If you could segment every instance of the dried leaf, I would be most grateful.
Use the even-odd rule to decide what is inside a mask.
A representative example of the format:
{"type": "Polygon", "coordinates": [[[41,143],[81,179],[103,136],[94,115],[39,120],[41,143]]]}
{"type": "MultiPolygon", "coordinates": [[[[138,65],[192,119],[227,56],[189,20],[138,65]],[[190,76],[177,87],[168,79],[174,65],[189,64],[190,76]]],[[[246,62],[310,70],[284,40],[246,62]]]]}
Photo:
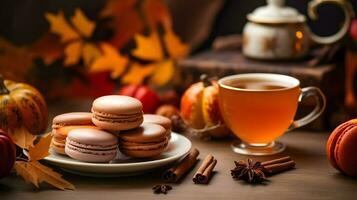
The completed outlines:
{"type": "Polygon", "coordinates": [[[141,8],[143,12],[144,12],[147,19],[148,24],[151,30],[156,30],[159,24],[163,26],[165,30],[166,29],[171,29],[172,27],[172,22],[171,18],[170,13],[164,1],[160,0],[147,0],[142,3],[142,7],[141,8]]]}
{"type": "Polygon", "coordinates": [[[50,168],[43,165],[37,161],[32,161],[28,162],[22,161],[17,161],[15,164],[15,169],[18,175],[22,176],[25,180],[27,182],[34,184],[38,189],[41,182],[46,182],[55,187],[62,190],[69,189],[74,190],[75,188],[72,184],[62,178],[62,175],[54,171],[50,168]]]}
{"type": "Polygon", "coordinates": [[[89,38],[92,34],[95,28],[95,23],[87,18],[81,10],[81,9],[76,8],[74,15],[71,19],[71,21],[78,32],[79,32],[85,37],[89,38]]]}
{"type": "Polygon", "coordinates": [[[49,21],[50,25],[50,30],[54,33],[58,34],[61,38],[62,43],[63,42],[67,42],[78,39],[80,38],[79,34],[74,30],[66,20],[66,19],[62,10],[56,14],[48,13],[45,14],[46,19],[49,21]]]}
{"type": "Polygon", "coordinates": [[[82,46],[83,46],[82,42],[80,41],[76,41],[67,45],[64,51],[65,55],[64,65],[66,66],[70,66],[78,63],[81,57],[82,46]]]}
{"type": "Polygon", "coordinates": [[[152,74],[155,68],[155,65],[151,65],[143,66],[137,63],[133,63],[128,73],[123,76],[122,82],[126,84],[139,84],[143,83],[144,79],[150,75],[151,74],[152,74]]]}
{"type": "Polygon", "coordinates": [[[101,53],[97,46],[91,43],[85,43],[83,46],[82,53],[82,57],[84,61],[85,66],[91,66],[89,65],[95,61],[95,60],[101,56],[101,53]]]}
{"type": "Polygon", "coordinates": [[[102,52],[103,50],[103,55],[94,61],[90,68],[90,72],[96,73],[95,72],[111,71],[111,76],[112,78],[116,78],[122,75],[122,74],[125,70],[128,62],[128,59],[120,54],[117,49],[116,49],[112,46],[111,45],[106,43],[102,43],[101,46],[102,52]]]}
{"type": "Polygon", "coordinates": [[[73,190],[76,188],[71,183],[63,179],[61,174],[58,173],[54,171],[50,168],[43,165],[37,161],[32,161],[28,163],[33,167],[33,168],[36,174],[37,173],[39,180],[40,183],[44,181],[59,189],[63,190],[68,189],[73,190]]]}
{"type": "Polygon", "coordinates": [[[44,158],[49,155],[49,152],[48,152],[52,138],[52,134],[47,134],[43,137],[41,137],[37,144],[34,145],[29,147],[29,153],[28,151],[29,156],[28,156],[30,161],[35,161],[40,160],[44,158]]]}
{"type": "Polygon", "coordinates": [[[152,60],[156,61],[164,59],[164,55],[162,47],[160,41],[159,35],[157,31],[152,31],[149,36],[139,35],[135,35],[135,39],[137,47],[133,50],[132,54],[137,57],[143,59],[148,60],[152,60]]]}
{"type": "Polygon", "coordinates": [[[164,40],[166,47],[167,50],[171,58],[177,59],[186,56],[188,52],[188,46],[181,41],[180,39],[172,30],[168,29],[167,29],[164,35],[164,40]]]}
{"type": "Polygon", "coordinates": [[[108,0],[105,6],[102,10],[100,14],[101,17],[111,17],[111,28],[115,31],[110,41],[116,48],[120,49],[128,43],[132,39],[134,35],[140,32],[144,29],[144,24],[136,8],[137,6],[138,0],[108,0]]]}
{"type": "Polygon", "coordinates": [[[174,73],[174,62],[171,60],[165,60],[165,61],[157,63],[154,71],[150,78],[150,82],[155,85],[160,86],[164,85],[165,84],[170,81],[174,73]]]}
{"type": "Polygon", "coordinates": [[[26,128],[22,126],[23,127],[21,127],[17,129],[11,134],[12,138],[16,144],[17,145],[22,148],[24,149],[28,149],[32,146],[34,141],[36,138],[36,136],[31,134],[26,128]]]}
{"type": "Polygon", "coordinates": [[[34,169],[33,168],[31,164],[25,161],[16,161],[14,167],[17,173],[17,175],[19,175],[24,178],[25,181],[34,185],[38,188],[39,188],[39,179],[38,175],[34,169]]]}
{"type": "Polygon", "coordinates": [[[30,69],[32,62],[33,57],[29,54],[27,52],[25,47],[18,47],[14,45],[7,40],[3,38],[0,37],[0,72],[3,76],[13,80],[20,81],[24,81],[24,78],[30,69]]]}

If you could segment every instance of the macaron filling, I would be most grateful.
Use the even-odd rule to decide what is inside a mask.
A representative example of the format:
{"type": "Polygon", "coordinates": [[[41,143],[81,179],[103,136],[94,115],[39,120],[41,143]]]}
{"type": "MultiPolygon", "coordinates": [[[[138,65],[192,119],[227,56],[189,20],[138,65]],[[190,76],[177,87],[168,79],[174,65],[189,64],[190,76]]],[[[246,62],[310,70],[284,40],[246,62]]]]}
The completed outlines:
{"type": "Polygon", "coordinates": [[[117,115],[101,113],[102,112],[98,112],[92,111],[95,112],[93,118],[99,121],[109,122],[118,123],[127,123],[140,121],[143,119],[142,114],[141,112],[137,113],[129,114],[121,114],[117,115]]]}

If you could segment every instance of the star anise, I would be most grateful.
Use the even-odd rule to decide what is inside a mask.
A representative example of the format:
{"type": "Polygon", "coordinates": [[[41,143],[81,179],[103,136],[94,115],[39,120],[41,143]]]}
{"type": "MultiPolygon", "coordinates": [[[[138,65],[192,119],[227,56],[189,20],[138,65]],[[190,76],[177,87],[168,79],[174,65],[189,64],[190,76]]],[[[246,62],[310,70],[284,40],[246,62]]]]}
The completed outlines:
{"type": "Polygon", "coordinates": [[[159,193],[167,194],[168,191],[172,189],[173,188],[169,185],[163,184],[160,184],[153,186],[152,189],[155,194],[161,194],[159,193]]]}
{"type": "Polygon", "coordinates": [[[257,162],[253,163],[252,159],[248,159],[247,162],[242,161],[242,160],[238,162],[236,160],[235,163],[236,167],[233,169],[231,171],[232,178],[239,180],[243,180],[249,183],[260,183],[266,181],[267,181],[266,177],[264,173],[264,168],[261,164],[261,162],[257,162]]]}

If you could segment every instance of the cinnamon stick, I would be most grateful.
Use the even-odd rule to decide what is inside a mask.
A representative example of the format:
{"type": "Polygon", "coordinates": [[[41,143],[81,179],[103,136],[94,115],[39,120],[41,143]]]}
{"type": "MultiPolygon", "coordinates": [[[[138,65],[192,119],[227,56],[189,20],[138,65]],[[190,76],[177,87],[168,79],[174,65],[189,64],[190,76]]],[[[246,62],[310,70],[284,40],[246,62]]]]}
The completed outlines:
{"type": "Polygon", "coordinates": [[[175,166],[169,169],[163,173],[162,178],[165,182],[169,182],[173,183],[178,181],[179,180],[196,164],[198,160],[197,158],[199,154],[199,151],[195,148],[190,151],[190,152],[182,161],[175,166]]]}
{"type": "Polygon", "coordinates": [[[264,172],[268,174],[268,175],[272,175],[277,173],[291,169],[295,167],[295,161],[292,160],[290,156],[285,156],[287,157],[284,157],[268,161],[262,162],[261,161],[261,166],[263,166],[264,170],[264,172]]]}
{"type": "Polygon", "coordinates": [[[264,166],[264,171],[270,175],[271,175],[284,171],[291,169],[295,167],[295,162],[293,160],[285,162],[273,164],[264,166]]]}
{"type": "Polygon", "coordinates": [[[272,164],[281,163],[285,162],[290,161],[292,160],[290,156],[285,156],[287,157],[284,157],[268,161],[262,162],[261,163],[262,166],[270,165],[272,164]]]}
{"type": "Polygon", "coordinates": [[[212,172],[214,168],[217,163],[217,160],[210,154],[208,155],[207,155],[203,162],[195,174],[193,178],[193,182],[197,184],[207,184],[210,179],[212,172]]]}

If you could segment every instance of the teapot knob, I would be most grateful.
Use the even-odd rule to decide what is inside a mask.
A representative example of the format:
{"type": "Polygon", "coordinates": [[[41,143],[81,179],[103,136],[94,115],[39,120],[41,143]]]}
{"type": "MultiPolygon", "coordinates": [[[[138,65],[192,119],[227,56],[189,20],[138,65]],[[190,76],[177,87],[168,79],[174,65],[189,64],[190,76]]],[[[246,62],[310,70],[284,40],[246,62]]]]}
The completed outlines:
{"type": "Polygon", "coordinates": [[[267,0],[267,4],[270,6],[283,7],[285,4],[285,0],[267,0]]]}

